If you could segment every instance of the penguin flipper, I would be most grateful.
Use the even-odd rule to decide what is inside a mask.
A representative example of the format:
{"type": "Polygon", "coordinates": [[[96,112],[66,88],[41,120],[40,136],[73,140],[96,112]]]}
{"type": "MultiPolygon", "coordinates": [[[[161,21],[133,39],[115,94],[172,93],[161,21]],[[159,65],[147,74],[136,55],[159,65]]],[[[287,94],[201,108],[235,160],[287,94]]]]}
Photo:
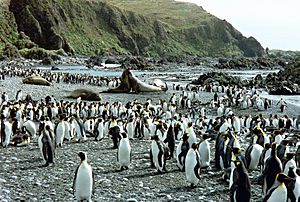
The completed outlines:
{"type": "Polygon", "coordinates": [[[161,168],[163,166],[162,157],[164,154],[162,150],[160,150],[158,154],[158,163],[161,168]]]}
{"type": "Polygon", "coordinates": [[[76,184],[77,175],[79,168],[80,164],[79,166],[77,166],[75,173],[75,175],[73,181],[72,190],[73,188],[73,196],[75,194],[76,184]]]}
{"type": "Polygon", "coordinates": [[[92,172],[92,177],[93,181],[92,190],[92,194],[95,195],[95,175],[93,171],[92,172]]]}
{"type": "Polygon", "coordinates": [[[274,190],[277,189],[278,186],[271,188],[267,193],[263,200],[263,202],[267,202],[268,200],[271,196],[274,190]]]}
{"type": "Polygon", "coordinates": [[[200,179],[199,170],[200,172],[200,165],[201,164],[197,163],[194,168],[194,172],[196,177],[199,179],[200,179]]]}

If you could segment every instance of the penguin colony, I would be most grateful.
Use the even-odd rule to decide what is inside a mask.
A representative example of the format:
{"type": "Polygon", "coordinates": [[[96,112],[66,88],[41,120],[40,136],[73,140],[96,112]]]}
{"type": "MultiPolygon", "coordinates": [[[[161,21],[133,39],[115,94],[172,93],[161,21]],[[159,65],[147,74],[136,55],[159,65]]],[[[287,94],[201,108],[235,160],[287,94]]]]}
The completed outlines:
{"type": "MultiPolygon", "coordinates": [[[[169,172],[166,165],[170,159],[176,158],[178,168],[185,177],[187,186],[194,188],[201,183],[201,173],[217,169],[224,171],[223,179],[227,182],[231,201],[251,201],[251,183],[260,184],[264,201],[298,201],[300,196],[299,160],[300,148],[298,131],[300,126],[300,120],[286,116],[280,117],[276,115],[267,117],[261,115],[249,116],[238,116],[233,113],[232,108],[242,109],[252,107],[259,111],[265,108],[258,105],[259,97],[254,89],[248,90],[235,87],[224,87],[206,86],[191,92],[188,85],[179,97],[174,93],[169,102],[162,100],[157,104],[152,103],[150,98],[143,104],[136,100],[126,103],[83,102],[79,100],[74,102],[64,100],[58,101],[53,97],[49,96],[43,100],[35,101],[18,91],[15,100],[10,100],[4,92],[1,97],[1,143],[4,148],[11,145],[18,146],[24,146],[37,142],[39,146],[43,161],[42,166],[55,165],[56,150],[63,149],[65,142],[71,141],[81,143],[91,139],[100,142],[105,138],[111,139],[112,148],[117,150],[116,155],[117,163],[120,171],[130,169],[132,148],[130,142],[140,139],[149,140],[149,148],[151,166],[159,173],[169,172]],[[209,103],[199,105],[198,91],[207,91],[215,93],[214,99],[209,103]],[[249,171],[260,170],[260,175],[254,180],[249,179],[249,171]],[[248,141],[248,148],[242,148],[240,142],[248,141]],[[211,156],[211,146],[215,147],[214,159],[211,156]],[[210,117],[206,114],[208,110],[212,111],[216,114],[210,117]],[[225,94],[219,97],[221,93],[225,94]]],[[[87,161],[87,154],[79,151],[80,163],[75,173],[73,188],[76,200],[80,201],[85,200],[90,201],[94,190],[93,169],[87,161]]]]}

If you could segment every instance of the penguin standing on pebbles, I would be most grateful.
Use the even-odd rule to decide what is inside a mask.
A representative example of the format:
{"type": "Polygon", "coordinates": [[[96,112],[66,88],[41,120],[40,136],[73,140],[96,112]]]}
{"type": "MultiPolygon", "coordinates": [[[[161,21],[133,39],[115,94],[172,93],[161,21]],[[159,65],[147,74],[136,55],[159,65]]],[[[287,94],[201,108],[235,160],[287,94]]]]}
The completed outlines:
{"type": "Polygon", "coordinates": [[[123,132],[121,134],[121,139],[118,146],[117,159],[120,166],[120,170],[122,171],[123,170],[128,169],[131,161],[131,148],[129,140],[127,133],[123,132]]]}
{"type": "Polygon", "coordinates": [[[49,164],[54,163],[55,149],[55,140],[53,132],[47,124],[45,127],[45,123],[41,123],[40,126],[42,129],[40,137],[39,135],[38,143],[42,156],[45,162],[44,168],[45,166],[46,168],[49,164]]]}
{"type": "Polygon", "coordinates": [[[85,200],[90,202],[91,200],[92,195],[94,191],[94,175],[92,169],[92,168],[87,162],[87,156],[85,152],[79,152],[78,155],[80,157],[81,161],[79,166],[77,167],[73,183],[73,192],[75,196],[77,201],[83,201],[85,200]]]}
{"type": "Polygon", "coordinates": [[[196,143],[193,143],[186,156],[185,163],[185,172],[186,178],[189,183],[191,183],[191,188],[198,184],[200,177],[200,170],[201,166],[200,161],[200,156],[198,152],[198,147],[196,143]]]}
{"type": "Polygon", "coordinates": [[[2,113],[1,115],[1,128],[0,126],[1,132],[1,142],[3,147],[7,147],[9,145],[12,133],[12,124],[7,120],[6,120],[4,115],[2,113]]]}
{"type": "Polygon", "coordinates": [[[160,173],[164,171],[166,171],[166,160],[169,155],[169,151],[165,144],[160,140],[158,135],[153,135],[151,138],[152,141],[151,146],[150,157],[153,159],[151,159],[154,165],[158,171],[160,173]]]}
{"type": "Polygon", "coordinates": [[[206,134],[203,135],[203,140],[200,142],[199,147],[199,154],[201,158],[200,157],[201,164],[201,168],[209,168],[210,166],[210,145],[208,141],[208,140],[210,137],[206,134]]]}
{"type": "Polygon", "coordinates": [[[181,171],[184,171],[185,169],[184,163],[185,165],[185,159],[187,154],[189,150],[188,135],[186,132],[182,137],[182,139],[178,145],[176,149],[176,153],[177,165],[181,171]]]}
{"type": "Polygon", "coordinates": [[[230,201],[233,202],[250,202],[251,194],[251,187],[249,177],[246,169],[244,166],[243,162],[239,160],[235,160],[237,161],[234,161],[235,167],[233,173],[233,182],[230,188],[230,201]]]}

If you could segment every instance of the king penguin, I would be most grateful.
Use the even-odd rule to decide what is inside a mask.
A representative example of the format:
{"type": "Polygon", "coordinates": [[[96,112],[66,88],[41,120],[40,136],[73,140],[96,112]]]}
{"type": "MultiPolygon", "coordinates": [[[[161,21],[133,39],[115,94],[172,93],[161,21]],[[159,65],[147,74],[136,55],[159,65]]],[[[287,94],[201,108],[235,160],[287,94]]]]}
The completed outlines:
{"type": "Polygon", "coordinates": [[[185,132],[182,137],[182,139],[178,145],[177,144],[176,153],[177,165],[181,171],[184,171],[185,167],[184,165],[185,163],[185,159],[189,149],[188,136],[187,132],[186,134],[185,132]]]}
{"type": "Polygon", "coordinates": [[[77,167],[73,183],[73,191],[77,201],[83,201],[85,200],[91,202],[91,198],[94,191],[94,176],[92,168],[88,163],[87,160],[87,154],[84,152],[79,152],[78,155],[80,157],[81,161],[79,166],[77,167]]]}
{"type": "Polygon", "coordinates": [[[65,133],[65,128],[66,130],[65,126],[64,119],[63,115],[60,115],[60,119],[55,128],[56,142],[56,146],[58,147],[62,147],[62,144],[64,139],[65,133]]]}
{"type": "Polygon", "coordinates": [[[126,132],[122,132],[121,135],[121,139],[119,143],[118,148],[117,156],[118,164],[120,165],[120,169],[121,171],[129,168],[129,167],[131,160],[131,148],[128,136],[126,132]]]}
{"type": "Polygon", "coordinates": [[[273,143],[270,157],[266,160],[265,165],[265,167],[263,173],[264,180],[263,183],[263,193],[266,194],[267,194],[269,190],[273,185],[275,181],[277,174],[281,173],[282,171],[282,164],[279,158],[277,157],[276,152],[276,145],[274,144],[273,143]]]}
{"type": "Polygon", "coordinates": [[[101,141],[104,137],[104,128],[103,119],[101,118],[99,118],[96,123],[95,131],[94,133],[96,134],[95,139],[97,141],[101,141]]]}
{"type": "Polygon", "coordinates": [[[209,137],[207,134],[203,134],[203,140],[200,142],[199,147],[199,154],[201,158],[200,157],[201,164],[201,168],[209,168],[210,166],[210,145],[208,141],[209,137]]]}
{"type": "Polygon", "coordinates": [[[276,175],[276,176],[274,185],[268,191],[263,200],[263,202],[283,202],[287,201],[288,196],[288,192],[287,187],[292,180],[293,179],[289,177],[282,173],[280,173],[276,175]]]}
{"type": "Polygon", "coordinates": [[[2,113],[1,118],[1,142],[3,147],[7,147],[9,145],[12,133],[12,125],[9,121],[5,119],[4,115],[2,113]]]}
{"type": "Polygon", "coordinates": [[[233,173],[233,182],[230,188],[230,201],[233,202],[250,202],[251,194],[251,186],[248,174],[246,169],[244,166],[243,162],[239,160],[235,160],[237,161],[234,161],[235,167],[233,173]]]}
{"type": "Polygon", "coordinates": [[[54,163],[55,150],[55,146],[54,144],[55,140],[53,132],[47,124],[45,127],[45,123],[40,123],[40,128],[42,129],[41,134],[38,139],[38,144],[43,158],[45,162],[45,163],[44,167],[48,166],[50,163],[54,163]]]}
{"type": "Polygon", "coordinates": [[[196,185],[198,184],[200,177],[200,170],[201,166],[200,161],[200,156],[198,152],[198,145],[195,143],[193,143],[186,156],[185,163],[185,173],[187,181],[190,183],[192,188],[196,185]]]}
{"type": "Polygon", "coordinates": [[[152,161],[154,164],[154,165],[158,171],[160,173],[164,171],[166,171],[166,160],[169,154],[169,153],[168,149],[164,143],[160,140],[158,135],[153,135],[151,138],[152,141],[151,146],[151,152],[150,156],[152,156],[152,161]]]}

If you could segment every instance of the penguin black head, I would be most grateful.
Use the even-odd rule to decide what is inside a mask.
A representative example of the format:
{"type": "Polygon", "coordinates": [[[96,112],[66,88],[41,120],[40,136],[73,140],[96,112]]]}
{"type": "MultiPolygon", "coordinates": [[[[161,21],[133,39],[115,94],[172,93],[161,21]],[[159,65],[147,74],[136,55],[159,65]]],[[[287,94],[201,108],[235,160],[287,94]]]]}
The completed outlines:
{"type": "Polygon", "coordinates": [[[126,132],[122,132],[122,134],[121,132],[122,138],[127,138],[127,133],[126,132]]]}
{"type": "Polygon", "coordinates": [[[189,136],[188,133],[184,133],[182,137],[182,141],[184,142],[188,140],[189,136]]]}
{"type": "Polygon", "coordinates": [[[287,153],[286,156],[287,159],[290,160],[295,156],[295,153],[287,153]]]}
{"type": "Polygon", "coordinates": [[[152,137],[151,135],[151,140],[159,141],[157,140],[159,140],[159,136],[157,135],[153,135],[152,137]]]}
{"type": "Polygon", "coordinates": [[[283,173],[278,173],[280,174],[277,174],[276,178],[278,182],[283,183],[285,183],[286,187],[293,179],[289,177],[283,173]]]}
{"type": "Polygon", "coordinates": [[[236,148],[232,148],[232,151],[235,155],[241,153],[241,150],[240,149],[235,147],[236,148]]]}
{"type": "Polygon", "coordinates": [[[210,136],[208,134],[204,133],[203,135],[203,139],[206,140],[210,138],[210,136]]]}
{"type": "Polygon", "coordinates": [[[81,161],[83,161],[87,159],[87,156],[85,152],[80,151],[78,154],[79,158],[80,156],[81,161]]]}
{"type": "Polygon", "coordinates": [[[271,148],[271,144],[270,143],[266,143],[265,145],[265,149],[267,149],[267,150],[271,148]]]}
{"type": "Polygon", "coordinates": [[[194,143],[193,143],[191,147],[192,149],[197,150],[198,146],[198,144],[194,143]]]}

